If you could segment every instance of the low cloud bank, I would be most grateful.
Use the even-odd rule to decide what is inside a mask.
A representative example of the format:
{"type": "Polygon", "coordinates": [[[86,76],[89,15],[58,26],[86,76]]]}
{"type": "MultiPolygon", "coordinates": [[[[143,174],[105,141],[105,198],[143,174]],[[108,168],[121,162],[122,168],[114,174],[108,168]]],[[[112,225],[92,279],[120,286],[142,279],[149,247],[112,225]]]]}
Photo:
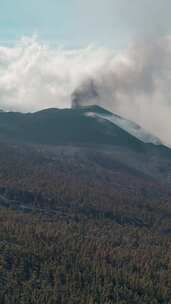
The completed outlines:
{"type": "Polygon", "coordinates": [[[89,47],[85,49],[77,50],[65,50],[62,48],[56,48],[45,45],[41,43],[35,38],[23,39],[13,47],[0,46],[0,108],[6,110],[21,111],[25,112],[38,110],[49,107],[69,107],[72,105],[79,105],[98,104],[136,122],[171,146],[171,136],[170,136],[171,124],[171,37],[166,37],[160,39],[137,42],[124,51],[119,54],[115,54],[112,50],[101,48],[89,47]]]}

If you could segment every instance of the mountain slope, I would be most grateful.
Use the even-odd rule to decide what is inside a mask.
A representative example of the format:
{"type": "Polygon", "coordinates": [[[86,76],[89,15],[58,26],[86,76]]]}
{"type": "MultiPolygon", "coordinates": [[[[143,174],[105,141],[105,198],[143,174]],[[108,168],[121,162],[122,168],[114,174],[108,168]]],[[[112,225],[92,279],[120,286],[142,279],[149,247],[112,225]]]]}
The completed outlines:
{"type": "Polygon", "coordinates": [[[148,132],[135,123],[120,116],[112,113],[108,111],[104,110],[104,112],[100,107],[94,106],[90,107],[88,107],[85,114],[90,117],[101,118],[103,119],[111,122],[127,132],[145,143],[152,143],[156,145],[161,145],[162,143],[160,139],[153,135],[148,132]]]}
{"type": "MultiPolygon", "coordinates": [[[[96,156],[96,162],[103,158],[102,164],[108,167],[120,167],[120,176],[124,176],[128,173],[132,172],[132,174],[136,179],[137,173],[144,178],[144,176],[157,180],[163,183],[170,183],[171,177],[171,150],[165,146],[161,145],[153,138],[151,139],[156,143],[144,143],[144,137],[150,139],[150,135],[143,133],[144,131],[140,129],[137,138],[131,134],[136,128],[132,122],[126,130],[123,129],[127,126],[127,121],[111,113],[104,109],[97,106],[69,109],[58,110],[60,109],[49,109],[33,113],[26,114],[9,112],[10,113],[0,112],[0,141],[9,143],[32,144],[39,147],[39,145],[56,146],[66,146],[66,150],[72,147],[84,147],[92,158],[94,151],[103,153],[96,156]],[[143,136],[142,140],[139,139],[143,136]]],[[[72,155],[68,155],[69,160],[72,155]]]]}
{"type": "Polygon", "coordinates": [[[0,140],[11,140],[20,142],[42,144],[56,145],[63,144],[89,144],[116,145],[126,146],[137,150],[141,150],[145,147],[140,139],[130,132],[122,127],[116,120],[112,120],[114,116],[109,112],[99,107],[93,106],[94,107],[75,109],[49,109],[33,113],[26,114],[10,112],[0,112],[0,140]]]}
{"type": "Polygon", "coordinates": [[[111,303],[152,304],[170,303],[171,279],[171,193],[170,189],[171,173],[171,154],[169,149],[161,145],[146,144],[104,117],[112,115],[105,110],[97,107],[70,110],[47,109],[34,114],[4,113],[0,114],[0,230],[0,303],[53,303],[70,304],[111,303]],[[93,117],[88,116],[93,112],[93,117]]]}

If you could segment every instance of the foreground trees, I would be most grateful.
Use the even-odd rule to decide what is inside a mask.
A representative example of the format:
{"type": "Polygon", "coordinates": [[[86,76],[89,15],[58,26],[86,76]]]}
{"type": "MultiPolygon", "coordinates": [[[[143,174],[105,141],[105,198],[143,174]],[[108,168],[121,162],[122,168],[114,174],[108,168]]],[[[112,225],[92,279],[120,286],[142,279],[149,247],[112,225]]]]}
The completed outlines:
{"type": "Polygon", "coordinates": [[[65,149],[65,156],[63,150],[52,151],[44,147],[32,149],[28,147],[15,147],[2,146],[0,150],[0,304],[130,304],[171,304],[171,199],[170,188],[155,180],[113,162],[112,155],[109,163],[109,156],[93,155],[79,150],[75,152],[65,149]]]}
{"type": "Polygon", "coordinates": [[[150,303],[171,303],[171,239],[168,235],[164,237],[151,229],[134,227],[116,224],[112,220],[91,218],[84,219],[77,216],[76,220],[69,217],[59,218],[55,216],[50,217],[43,215],[30,213],[26,214],[1,208],[0,224],[0,303],[48,303],[85,303],[131,303],[150,303]]]}

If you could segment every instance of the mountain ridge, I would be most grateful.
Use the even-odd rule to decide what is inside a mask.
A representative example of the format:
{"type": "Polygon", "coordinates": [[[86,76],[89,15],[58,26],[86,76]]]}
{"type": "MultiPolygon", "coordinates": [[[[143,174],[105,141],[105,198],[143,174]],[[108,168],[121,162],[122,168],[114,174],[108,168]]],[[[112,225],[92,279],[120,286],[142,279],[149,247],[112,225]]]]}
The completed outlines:
{"type": "Polygon", "coordinates": [[[0,140],[8,140],[44,144],[62,144],[66,143],[81,144],[92,144],[124,145],[129,145],[142,149],[142,140],[136,136],[116,121],[112,121],[112,117],[116,119],[127,123],[127,120],[101,107],[94,105],[93,106],[81,107],[77,107],[73,109],[66,109],[48,108],[37,112],[31,113],[9,112],[0,112],[0,140]]]}

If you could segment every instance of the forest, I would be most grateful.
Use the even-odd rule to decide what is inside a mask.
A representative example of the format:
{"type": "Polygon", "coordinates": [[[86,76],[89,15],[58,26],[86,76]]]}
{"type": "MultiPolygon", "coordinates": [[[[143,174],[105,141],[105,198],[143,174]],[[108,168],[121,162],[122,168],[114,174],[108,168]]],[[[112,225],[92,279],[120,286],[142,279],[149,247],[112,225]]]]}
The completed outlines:
{"type": "Polygon", "coordinates": [[[170,191],[169,187],[152,178],[115,162],[111,155],[107,155],[103,152],[82,148],[72,148],[64,147],[52,148],[43,146],[37,147],[1,144],[0,160],[0,304],[12,304],[16,303],[33,304],[119,304],[171,304],[171,210],[170,191]]]}

